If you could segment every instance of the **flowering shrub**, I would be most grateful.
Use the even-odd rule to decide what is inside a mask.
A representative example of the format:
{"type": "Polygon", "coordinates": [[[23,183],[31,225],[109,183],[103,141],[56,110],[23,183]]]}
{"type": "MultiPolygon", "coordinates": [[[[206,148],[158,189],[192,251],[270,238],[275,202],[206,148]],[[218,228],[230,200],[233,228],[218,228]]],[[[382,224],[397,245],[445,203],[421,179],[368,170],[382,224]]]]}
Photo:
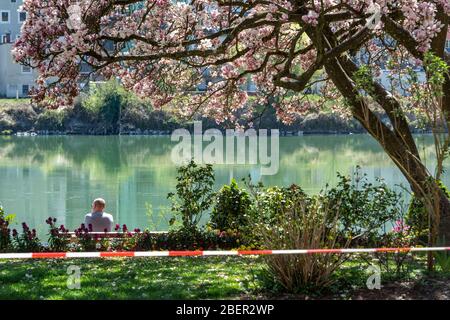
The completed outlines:
{"type": "Polygon", "coordinates": [[[237,248],[241,245],[238,238],[233,234],[222,231],[199,230],[192,232],[181,228],[180,230],[172,231],[166,234],[159,234],[154,237],[154,243],[152,243],[152,250],[204,250],[227,249],[237,248]]]}
{"type": "Polygon", "coordinates": [[[91,231],[92,233],[92,225],[89,225],[87,228],[84,223],[82,223],[79,228],[75,230],[75,234],[78,240],[80,247],[79,249],[83,251],[92,251],[96,249],[97,247],[97,242],[98,238],[94,235],[90,234],[91,231]]]}
{"type": "Polygon", "coordinates": [[[2,252],[6,251],[10,248],[11,242],[11,231],[9,227],[9,220],[7,216],[5,216],[5,214],[4,210],[0,205],[0,252],[2,252]]]}
{"type": "Polygon", "coordinates": [[[140,229],[134,229],[135,234],[132,234],[128,229],[127,225],[123,223],[122,227],[118,224],[116,224],[115,229],[115,233],[116,231],[118,233],[118,237],[111,240],[109,244],[109,250],[118,251],[126,251],[133,250],[135,246],[137,235],[140,231],[140,229]]]}
{"type": "MultiPolygon", "coordinates": [[[[406,224],[404,220],[400,219],[395,222],[391,231],[382,236],[376,246],[379,247],[408,248],[417,245],[417,234],[410,226],[406,224]]],[[[394,272],[396,276],[408,271],[407,268],[410,264],[409,263],[413,258],[409,252],[396,252],[394,253],[375,253],[375,257],[380,266],[380,268],[388,273],[394,272]],[[393,266],[394,270],[391,270],[393,266]]]]}
{"type": "Polygon", "coordinates": [[[49,241],[48,239],[49,250],[59,252],[63,252],[68,251],[70,240],[68,234],[69,230],[64,227],[64,225],[57,227],[56,224],[57,219],[49,217],[46,222],[49,226],[49,241]]]}
{"type": "Polygon", "coordinates": [[[12,234],[13,240],[12,239],[13,246],[15,251],[22,252],[37,252],[42,251],[42,246],[40,241],[37,236],[36,230],[32,228],[32,231],[24,221],[22,224],[22,233],[20,233],[15,229],[12,230],[12,234]]]}

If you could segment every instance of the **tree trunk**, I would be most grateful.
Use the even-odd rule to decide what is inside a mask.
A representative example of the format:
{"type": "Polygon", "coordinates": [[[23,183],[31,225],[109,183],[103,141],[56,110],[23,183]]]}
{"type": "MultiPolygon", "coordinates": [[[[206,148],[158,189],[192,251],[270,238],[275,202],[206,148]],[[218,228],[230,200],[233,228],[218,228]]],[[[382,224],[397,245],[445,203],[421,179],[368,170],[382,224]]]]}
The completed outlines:
{"type": "MultiPolygon", "coordinates": [[[[400,127],[396,123],[392,123],[394,130],[389,129],[373,112],[364,100],[358,94],[351,79],[354,69],[350,60],[344,57],[341,57],[325,64],[327,73],[337,88],[343,95],[350,107],[354,118],[358,120],[365,128],[372,137],[376,139],[404,175],[415,195],[427,201],[426,205],[432,221],[430,224],[431,230],[435,236],[430,239],[431,245],[439,244],[444,245],[450,244],[450,203],[446,196],[421,160],[416,147],[414,140],[407,137],[412,135],[407,126],[400,127]]],[[[389,101],[378,101],[382,107],[386,108],[383,104],[389,103],[389,101]]]]}

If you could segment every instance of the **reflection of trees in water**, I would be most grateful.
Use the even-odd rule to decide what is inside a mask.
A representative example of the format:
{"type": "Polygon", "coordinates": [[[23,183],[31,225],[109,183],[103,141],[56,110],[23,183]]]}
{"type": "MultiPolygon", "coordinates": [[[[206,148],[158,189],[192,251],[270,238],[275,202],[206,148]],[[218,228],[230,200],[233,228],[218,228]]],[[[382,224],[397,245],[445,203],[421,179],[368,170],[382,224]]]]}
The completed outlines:
{"type": "MultiPolygon", "coordinates": [[[[6,179],[0,180],[0,195],[20,217],[42,223],[50,212],[60,210],[68,225],[75,226],[95,195],[101,194],[108,198],[111,211],[118,214],[117,218],[123,223],[129,223],[135,226],[148,220],[145,214],[145,202],[151,202],[156,215],[161,208],[168,205],[165,195],[175,187],[176,166],[170,160],[171,150],[175,143],[170,141],[170,137],[126,136],[51,136],[46,137],[0,137],[0,172],[6,179]],[[23,194],[28,192],[30,196],[22,200],[23,194]]],[[[326,183],[335,184],[337,171],[349,175],[356,165],[362,165],[362,170],[369,175],[369,179],[380,176],[385,178],[390,186],[399,182],[402,176],[375,141],[367,135],[356,135],[334,136],[280,137],[280,162],[278,175],[261,177],[265,185],[288,185],[294,183],[301,185],[307,192],[315,192],[324,187],[326,183]]],[[[216,165],[216,189],[233,178],[244,178],[250,173],[255,180],[261,179],[259,166],[249,165],[216,165]]],[[[432,168],[433,144],[430,136],[419,137],[421,149],[427,156],[427,163],[432,168]]]]}
{"type": "MultiPolygon", "coordinates": [[[[173,175],[174,167],[170,160],[171,149],[176,143],[170,141],[170,137],[128,136],[44,136],[42,137],[14,137],[0,138],[0,156],[3,162],[10,160],[16,165],[33,163],[49,170],[56,170],[60,164],[64,163],[68,166],[88,170],[92,176],[119,176],[129,175],[135,167],[147,168],[156,166],[159,170],[150,170],[164,181],[164,177],[168,174],[173,175]]],[[[314,178],[314,174],[333,174],[337,171],[343,171],[354,165],[368,166],[393,165],[382,150],[376,141],[367,135],[319,135],[310,136],[306,135],[301,137],[280,137],[280,170],[277,176],[263,178],[268,183],[283,183],[287,184],[306,179],[312,184],[321,177],[314,178]],[[312,173],[319,170],[326,172],[312,173]]],[[[433,146],[431,136],[419,136],[419,140],[427,159],[432,159],[433,146]]],[[[245,168],[235,168],[238,175],[254,170],[249,166],[245,168]]],[[[218,166],[219,175],[229,176],[228,169],[218,166]]]]}
{"type": "Polygon", "coordinates": [[[8,139],[0,139],[0,154],[3,160],[8,159],[19,163],[34,163],[39,165],[46,164],[46,167],[51,168],[52,162],[56,164],[55,157],[63,157],[70,166],[77,167],[90,167],[107,174],[116,174],[126,169],[131,165],[147,166],[158,162],[162,166],[166,165],[168,161],[163,161],[170,154],[171,146],[167,137],[140,137],[106,136],[50,136],[48,137],[12,137],[8,139]]]}

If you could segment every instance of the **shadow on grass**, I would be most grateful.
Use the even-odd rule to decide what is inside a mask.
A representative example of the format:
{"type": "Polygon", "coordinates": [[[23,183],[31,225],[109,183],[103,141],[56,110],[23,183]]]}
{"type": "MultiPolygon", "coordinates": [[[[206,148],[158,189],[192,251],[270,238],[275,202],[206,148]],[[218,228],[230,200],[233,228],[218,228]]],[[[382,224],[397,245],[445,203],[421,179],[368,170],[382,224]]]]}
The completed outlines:
{"type": "Polygon", "coordinates": [[[0,299],[169,299],[238,298],[243,294],[248,294],[258,286],[255,274],[262,266],[259,259],[250,257],[245,259],[229,257],[221,258],[187,257],[189,258],[165,258],[149,259],[143,258],[121,259],[40,260],[28,260],[0,262],[0,299]],[[68,289],[67,282],[69,277],[68,270],[69,266],[78,266],[81,272],[80,289],[68,289]]]}

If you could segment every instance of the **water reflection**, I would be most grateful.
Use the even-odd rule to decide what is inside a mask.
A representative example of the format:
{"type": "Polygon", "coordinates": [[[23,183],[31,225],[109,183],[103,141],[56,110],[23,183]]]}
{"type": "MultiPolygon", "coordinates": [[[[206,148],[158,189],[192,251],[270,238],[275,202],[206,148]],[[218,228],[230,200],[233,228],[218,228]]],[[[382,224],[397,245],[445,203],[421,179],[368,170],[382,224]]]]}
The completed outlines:
{"type": "MultiPolygon", "coordinates": [[[[25,220],[40,230],[45,230],[44,220],[50,215],[57,217],[59,221],[72,229],[79,225],[93,198],[103,196],[108,202],[108,211],[114,215],[115,220],[133,226],[145,227],[148,223],[146,204],[151,202],[155,216],[169,205],[165,195],[174,189],[176,169],[170,158],[171,149],[175,144],[167,137],[129,136],[51,136],[47,137],[0,137],[0,201],[8,212],[16,213],[18,222],[25,220]]],[[[309,192],[317,192],[327,184],[336,183],[336,172],[351,174],[359,164],[371,180],[380,175],[392,186],[406,183],[401,174],[373,139],[366,135],[326,136],[317,135],[298,137],[280,137],[280,170],[275,176],[260,176],[259,165],[219,165],[215,167],[217,188],[232,178],[242,178],[250,174],[255,181],[261,179],[266,185],[288,185],[295,182],[309,192]]],[[[418,136],[419,145],[430,169],[434,166],[432,140],[430,136],[418,136]]],[[[158,229],[167,228],[165,221],[160,221],[158,229]]]]}

